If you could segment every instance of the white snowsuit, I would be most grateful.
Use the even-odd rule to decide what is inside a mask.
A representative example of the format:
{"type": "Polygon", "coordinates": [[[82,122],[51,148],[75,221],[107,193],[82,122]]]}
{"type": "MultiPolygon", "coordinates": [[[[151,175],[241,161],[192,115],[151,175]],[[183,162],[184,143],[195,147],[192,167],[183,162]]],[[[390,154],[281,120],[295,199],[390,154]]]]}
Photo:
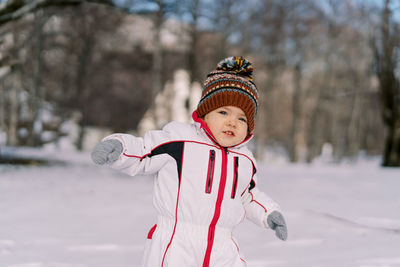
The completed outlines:
{"type": "Polygon", "coordinates": [[[150,131],[142,139],[128,134],[114,134],[104,139],[117,139],[123,143],[123,152],[119,159],[109,166],[132,176],[140,174],[155,174],[153,203],[158,213],[157,223],[149,232],[142,264],[146,267],[201,267],[226,267],[247,266],[244,260],[239,254],[239,248],[232,236],[233,229],[246,217],[258,225],[267,229],[266,216],[275,210],[279,210],[279,206],[266,195],[257,189],[256,169],[255,162],[251,152],[245,146],[248,140],[234,147],[224,148],[220,146],[215,142],[206,125],[199,118],[196,123],[190,124],[171,122],[160,131],[150,131]]]}

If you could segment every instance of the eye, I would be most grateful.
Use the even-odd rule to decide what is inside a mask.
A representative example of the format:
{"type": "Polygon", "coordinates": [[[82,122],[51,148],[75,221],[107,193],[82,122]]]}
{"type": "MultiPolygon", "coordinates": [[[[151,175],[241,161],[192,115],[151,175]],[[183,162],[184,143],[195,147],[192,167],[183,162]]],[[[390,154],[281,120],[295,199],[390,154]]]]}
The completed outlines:
{"type": "Polygon", "coordinates": [[[227,112],[222,110],[217,112],[221,114],[223,115],[227,115],[227,112]]]}
{"type": "Polygon", "coordinates": [[[244,122],[247,123],[247,119],[243,117],[240,117],[239,120],[244,122]]]}

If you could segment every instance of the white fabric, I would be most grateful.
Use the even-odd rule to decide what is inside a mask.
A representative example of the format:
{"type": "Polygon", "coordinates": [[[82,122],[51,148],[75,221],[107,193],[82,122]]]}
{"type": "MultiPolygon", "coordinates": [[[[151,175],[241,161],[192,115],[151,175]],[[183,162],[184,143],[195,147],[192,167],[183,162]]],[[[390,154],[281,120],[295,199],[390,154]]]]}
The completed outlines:
{"type": "Polygon", "coordinates": [[[151,240],[147,240],[142,266],[150,267],[161,266],[202,266],[206,254],[207,246],[211,247],[210,261],[209,266],[217,267],[228,266],[246,266],[244,260],[240,257],[238,247],[231,235],[233,229],[246,217],[258,225],[267,228],[264,222],[268,214],[275,210],[279,210],[279,206],[265,194],[257,189],[257,178],[253,173],[255,161],[251,153],[244,144],[232,148],[228,148],[225,162],[224,149],[213,142],[199,123],[187,124],[175,122],[171,122],[160,131],[150,131],[142,138],[124,134],[114,134],[104,139],[117,139],[122,142],[124,149],[120,158],[110,166],[115,169],[131,175],[146,174],[155,174],[153,203],[158,213],[157,227],[151,240]],[[174,157],[167,153],[152,155],[151,153],[171,142],[178,142],[183,146],[182,155],[181,174],[178,173],[178,165],[174,157]],[[215,156],[213,173],[210,193],[206,193],[207,181],[209,180],[210,150],[214,150],[215,156]],[[235,167],[235,157],[238,157],[236,197],[232,199],[232,192],[234,187],[235,167]],[[216,224],[212,247],[209,240],[209,229],[213,219],[216,224]],[[220,205],[220,217],[215,215],[218,205],[220,205]],[[226,170],[226,175],[224,191],[222,182],[226,170]],[[218,202],[218,194],[223,201],[218,202]]]}

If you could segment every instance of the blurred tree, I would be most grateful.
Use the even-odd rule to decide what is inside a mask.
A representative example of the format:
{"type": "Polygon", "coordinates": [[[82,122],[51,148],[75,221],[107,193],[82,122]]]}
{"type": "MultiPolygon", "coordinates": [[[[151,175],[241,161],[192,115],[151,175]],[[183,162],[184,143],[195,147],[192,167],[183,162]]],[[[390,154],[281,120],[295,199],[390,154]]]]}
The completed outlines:
{"type": "Polygon", "coordinates": [[[7,0],[4,4],[0,6],[0,25],[4,24],[11,21],[17,20],[28,14],[40,9],[53,6],[60,6],[79,5],[86,2],[89,3],[97,3],[102,4],[113,5],[113,0],[7,0]]]}
{"type": "Polygon", "coordinates": [[[7,144],[14,146],[19,144],[18,135],[18,125],[20,121],[21,106],[20,101],[20,97],[23,80],[21,73],[21,69],[22,65],[20,61],[19,53],[19,49],[23,40],[21,32],[22,32],[25,25],[12,25],[9,29],[9,37],[12,43],[17,44],[9,48],[5,57],[3,68],[8,68],[9,70],[2,78],[4,79],[3,86],[4,94],[5,102],[6,109],[6,120],[4,125],[7,133],[7,144]]]}
{"type": "MultiPolygon", "coordinates": [[[[302,1],[294,0],[284,1],[268,0],[266,1],[253,1],[249,8],[248,16],[242,28],[239,45],[254,59],[256,70],[256,80],[261,97],[256,134],[256,138],[261,156],[265,146],[274,147],[285,147],[288,158],[294,161],[306,159],[310,162],[321,153],[322,148],[325,143],[331,144],[333,148],[332,152],[338,162],[341,158],[356,156],[361,149],[381,146],[377,131],[369,132],[369,121],[362,115],[370,112],[365,104],[373,100],[373,75],[370,70],[371,54],[368,49],[367,32],[370,10],[365,10],[360,3],[353,1],[316,1],[312,0],[302,1]],[[371,140],[375,140],[375,145],[371,145],[371,140]]],[[[376,114],[371,114],[375,121],[376,114]]]]}
{"type": "Polygon", "coordinates": [[[24,80],[26,81],[25,89],[28,93],[27,116],[26,120],[27,122],[27,137],[26,144],[29,146],[41,146],[40,135],[35,127],[40,127],[43,125],[38,125],[40,110],[42,107],[44,99],[43,76],[44,59],[43,54],[45,37],[44,26],[51,16],[46,12],[37,11],[34,15],[34,19],[31,30],[33,37],[28,48],[28,54],[33,57],[26,64],[31,64],[30,69],[32,70],[30,73],[25,63],[22,69],[23,75],[25,76],[24,80]]]}
{"type": "Polygon", "coordinates": [[[400,166],[400,76],[396,73],[400,67],[400,24],[393,19],[393,14],[390,7],[391,1],[385,0],[381,16],[381,23],[375,36],[372,43],[374,54],[374,69],[379,80],[379,86],[381,95],[382,109],[383,109],[382,116],[387,129],[387,133],[383,158],[383,166],[400,166]]]}
{"type": "MultiPolygon", "coordinates": [[[[152,20],[152,33],[153,37],[152,46],[152,76],[151,80],[152,84],[151,89],[151,99],[154,100],[157,94],[163,90],[163,75],[165,75],[164,66],[164,60],[162,40],[161,37],[162,31],[166,18],[177,12],[177,2],[170,0],[127,0],[122,2],[122,4],[129,12],[137,14],[151,14],[152,20]]],[[[156,121],[155,114],[151,113],[153,117],[153,121],[156,121]]],[[[154,102],[152,104],[154,107],[154,102]]]]}
{"type": "Polygon", "coordinates": [[[179,16],[183,17],[187,16],[189,21],[189,27],[187,27],[187,32],[183,33],[190,36],[190,45],[188,49],[187,55],[188,59],[188,68],[191,82],[202,80],[201,79],[198,74],[198,62],[197,55],[198,51],[200,30],[199,25],[199,21],[203,15],[203,6],[202,8],[203,1],[199,0],[180,0],[177,8],[179,16]]]}
{"type": "MultiPolygon", "coordinates": [[[[188,26],[183,28],[187,30],[180,34],[189,37],[190,43],[187,48],[187,68],[190,76],[191,86],[189,94],[188,103],[193,93],[194,82],[202,83],[210,71],[215,68],[217,61],[227,56],[231,48],[228,39],[238,32],[238,25],[240,25],[239,13],[242,2],[237,0],[208,1],[204,0],[179,0],[177,3],[177,14],[183,21],[188,23],[188,26]]],[[[190,107],[187,102],[188,112],[189,113],[193,112],[190,107]]]]}
{"type": "MultiPolygon", "coordinates": [[[[264,155],[266,147],[283,151],[291,161],[304,160],[311,161],[320,155],[324,144],[330,144],[336,161],[357,155],[361,149],[374,154],[383,146],[382,123],[377,112],[377,96],[376,75],[371,72],[371,52],[367,38],[372,9],[363,9],[373,4],[359,1],[318,0],[261,0],[249,1],[227,0],[219,1],[197,0],[119,0],[114,2],[123,7],[124,12],[102,5],[80,3],[97,1],[37,1],[10,1],[0,7],[0,17],[8,21],[0,26],[0,68],[0,84],[2,90],[0,96],[0,134],[11,133],[16,144],[42,144],[34,130],[35,124],[41,137],[51,125],[38,122],[44,109],[56,117],[58,124],[73,117],[80,117],[81,133],[77,145],[81,148],[87,126],[103,126],[119,132],[134,130],[157,93],[162,90],[177,68],[186,68],[191,74],[191,81],[203,81],[207,73],[214,68],[217,61],[229,55],[244,55],[255,65],[255,81],[259,89],[260,99],[256,131],[256,156],[264,155]],[[56,7],[38,5],[51,2],[56,7]],[[58,8],[66,4],[78,6],[58,8]]],[[[381,51],[383,37],[375,42],[377,49],[381,51]]]]}
{"type": "Polygon", "coordinates": [[[293,90],[291,102],[291,117],[292,117],[287,147],[289,160],[296,163],[299,159],[299,147],[301,131],[301,123],[304,103],[303,98],[304,69],[308,62],[307,55],[307,48],[311,43],[311,36],[313,27],[321,21],[320,10],[311,1],[292,1],[287,9],[291,15],[288,19],[287,34],[287,39],[292,40],[292,44],[286,53],[289,57],[286,61],[292,72],[292,86],[293,90]]]}
{"type": "Polygon", "coordinates": [[[54,0],[50,1],[42,0],[8,0],[0,6],[1,42],[4,42],[3,38],[9,38],[11,28],[12,41],[7,41],[5,46],[8,52],[1,54],[0,66],[3,68],[11,68],[12,71],[5,74],[2,78],[7,78],[8,82],[2,84],[5,91],[2,102],[9,105],[7,120],[7,127],[3,127],[6,122],[1,127],[7,129],[7,143],[10,145],[20,145],[24,144],[33,146],[41,144],[40,137],[36,135],[35,130],[37,126],[39,110],[41,108],[44,95],[42,91],[43,67],[44,36],[43,27],[50,17],[43,11],[53,7],[78,6],[83,3],[88,2],[113,5],[112,0],[54,0]],[[33,25],[29,24],[30,18],[25,19],[27,14],[34,14],[33,25]],[[21,102],[21,94],[27,95],[26,103],[21,102]],[[31,64],[31,69],[25,64],[21,64],[28,58],[27,65],[31,64]],[[14,23],[9,27],[10,22],[14,23]],[[21,142],[22,137],[25,141],[21,142]]]}
{"type": "Polygon", "coordinates": [[[268,145],[271,147],[279,143],[286,143],[284,136],[280,130],[283,125],[278,122],[287,117],[283,114],[279,115],[278,105],[282,105],[282,102],[277,101],[277,96],[282,93],[277,90],[280,86],[279,77],[285,70],[285,54],[284,50],[285,46],[286,33],[285,29],[288,14],[284,6],[284,1],[267,0],[269,1],[258,1],[252,6],[250,6],[248,22],[243,25],[241,33],[241,41],[244,45],[244,51],[253,56],[256,70],[255,75],[255,81],[258,87],[259,95],[259,108],[257,118],[258,123],[255,129],[255,137],[258,144],[256,147],[256,157],[263,158],[264,148],[268,145]]]}
{"type": "MultiPolygon", "coordinates": [[[[66,10],[60,16],[59,25],[60,29],[55,29],[57,38],[51,43],[59,45],[47,47],[48,52],[52,50],[55,54],[59,53],[63,59],[59,66],[54,69],[47,69],[50,73],[57,71],[58,73],[51,74],[59,76],[62,82],[61,86],[57,86],[50,94],[60,110],[79,112],[79,133],[76,142],[77,149],[82,149],[87,126],[89,126],[92,118],[94,117],[91,103],[98,98],[99,92],[110,90],[105,82],[103,85],[96,84],[100,70],[102,70],[101,66],[107,66],[107,72],[105,77],[112,77],[112,70],[108,62],[103,61],[105,56],[104,52],[103,42],[107,42],[110,33],[114,33],[115,29],[119,26],[122,20],[120,15],[115,9],[112,13],[109,9],[99,5],[81,5],[80,7],[66,10]]],[[[118,39],[118,34],[113,34],[113,38],[118,39]]],[[[53,84],[57,84],[56,80],[53,84]]]]}
{"type": "MultiPolygon", "coordinates": [[[[309,97],[316,99],[314,106],[309,112],[307,143],[307,162],[311,161],[321,153],[322,146],[326,143],[331,144],[334,161],[339,161],[345,157],[356,157],[361,149],[367,149],[367,144],[362,141],[370,138],[371,131],[367,130],[369,123],[366,114],[370,114],[371,111],[366,103],[370,102],[376,93],[373,88],[373,74],[370,68],[372,56],[368,46],[368,22],[372,12],[363,10],[361,6],[356,7],[350,2],[330,1],[324,7],[320,27],[316,28],[321,34],[314,40],[315,44],[314,66],[315,72],[312,81],[314,88],[310,88],[309,97]],[[321,68],[316,68],[319,64],[321,68]]],[[[375,145],[381,146],[379,138],[375,140],[375,145]]],[[[375,120],[377,114],[371,114],[371,119],[375,120]]]]}

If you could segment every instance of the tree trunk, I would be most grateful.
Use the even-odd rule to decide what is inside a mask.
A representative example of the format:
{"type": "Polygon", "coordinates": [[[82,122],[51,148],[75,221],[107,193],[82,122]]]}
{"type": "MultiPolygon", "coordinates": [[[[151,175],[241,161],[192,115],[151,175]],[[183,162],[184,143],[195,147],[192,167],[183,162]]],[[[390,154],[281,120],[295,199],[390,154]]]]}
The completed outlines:
{"type": "Polygon", "coordinates": [[[18,145],[18,138],[17,133],[18,129],[19,111],[19,103],[18,99],[19,91],[19,84],[17,84],[15,74],[11,76],[12,82],[9,94],[9,103],[10,107],[9,112],[9,118],[7,130],[8,130],[7,135],[8,136],[7,141],[7,145],[11,146],[15,146],[18,145]]]}
{"type": "Polygon", "coordinates": [[[189,71],[190,77],[190,83],[192,84],[197,78],[197,74],[198,70],[197,65],[196,54],[198,43],[198,24],[197,26],[198,20],[199,4],[199,0],[194,0],[193,7],[191,11],[192,19],[193,17],[193,22],[190,28],[191,44],[190,49],[188,53],[189,71]]]}
{"type": "Polygon", "coordinates": [[[42,26],[45,24],[41,20],[48,20],[42,16],[45,15],[41,12],[37,12],[40,14],[35,14],[35,25],[34,32],[36,32],[36,44],[33,45],[33,69],[34,73],[33,78],[32,85],[30,89],[30,102],[29,106],[30,114],[30,125],[28,131],[28,137],[27,144],[30,146],[36,146],[40,145],[40,133],[35,133],[35,124],[37,123],[42,102],[43,97],[42,88],[42,77],[43,61],[42,52],[44,48],[44,38],[42,26]]]}
{"type": "Polygon", "coordinates": [[[191,44],[190,49],[188,53],[189,73],[190,78],[189,79],[189,91],[188,98],[186,101],[187,105],[186,105],[188,117],[190,121],[193,106],[191,102],[195,93],[195,82],[199,79],[198,75],[197,50],[199,37],[198,34],[198,27],[199,5],[199,0],[194,0],[193,7],[191,11],[193,22],[190,28],[191,44]]]}
{"type": "Polygon", "coordinates": [[[394,119],[392,124],[388,125],[388,133],[386,139],[384,155],[383,162],[383,166],[392,167],[400,167],[400,118],[399,116],[395,119],[394,119]]]}
{"type": "Polygon", "coordinates": [[[278,82],[277,80],[278,74],[282,69],[278,67],[271,67],[268,71],[269,75],[265,86],[259,89],[259,96],[260,102],[257,116],[257,120],[263,123],[257,123],[257,126],[255,128],[255,134],[254,134],[257,145],[254,146],[254,154],[258,161],[264,159],[265,148],[268,144],[267,145],[267,141],[269,137],[273,136],[274,126],[276,123],[274,119],[275,117],[275,106],[276,102],[274,98],[276,91],[274,88],[276,88],[278,82]]]}
{"type": "Polygon", "coordinates": [[[152,77],[153,89],[152,93],[153,97],[154,98],[157,93],[162,91],[162,70],[163,64],[162,55],[161,32],[161,23],[160,18],[156,18],[155,28],[156,26],[154,37],[154,49],[153,53],[152,72],[152,77]]]}
{"type": "MultiPolygon", "coordinates": [[[[9,118],[7,130],[7,145],[14,146],[18,146],[18,133],[19,111],[20,104],[18,99],[20,92],[21,82],[20,71],[18,65],[13,65],[11,68],[10,80],[9,105],[10,105],[9,112],[9,118]]],[[[13,43],[18,45],[19,41],[19,33],[15,27],[12,27],[12,33],[13,43]]],[[[18,60],[18,52],[16,49],[12,49],[10,53],[13,60],[18,60]]]]}
{"type": "MultiPolygon", "coordinates": [[[[0,76],[0,135],[4,132],[6,128],[5,125],[5,89],[4,84],[0,76]]],[[[1,142],[0,140],[0,144],[1,146],[1,142]]]]}
{"type": "Polygon", "coordinates": [[[375,62],[374,66],[379,80],[381,97],[383,109],[383,120],[387,128],[387,135],[385,143],[385,147],[383,161],[383,166],[400,166],[400,101],[399,97],[400,93],[400,81],[396,75],[396,71],[398,67],[398,49],[400,45],[399,35],[400,33],[398,25],[394,25],[395,23],[392,18],[392,13],[390,9],[390,0],[386,0],[382,15],[382,22],[379,33],[372,44],[374,53],[375,62]]]}
{"type": "Polygon", "coordinates": [[[297,143],[297,135],[299,131],[299,120],[301,116],[300,111],[301,113],[301,106],[300,102],[301,92],[301,81],[302,77],[301,70],[301,64],[299,61],[294,68],[294,89],[292,101],[292,124],[290,133],[289,154],[289,158],[291,162],[298,162],[297,143]]]}
{"type": "Polygon", "coordinates": [[[89,99],[90,94],[90,90],[87,86],[86,82],[88,69],[92,57],[94,42],[95,37],[89,34],[89,35],[83,45],[79,59],[80,60],[78,66],[77,70],[76,85],[76,89],[79,96],[79,102],[80,102],[79,106],[82,117],[79,123],[79,132],[77,141],[76,146],[78,150],[83,150],[84,140],[86,131],[87,121],[87,106],[89,99]]]}
{"type": "Polygon", "coordinates": [[[6,111],[5,107],[6,101],[6,88],[4,80],[6,76],[10,73],[11,67],[2,67],[4,68],[0,68],[0,134],[2,133],[6,133],[7,128],[6,121],[6,117],[5,113],[6,111]]]}
{"type": "Polygon", "coordinates": [[[307,152],[306,159],[307,163],[311,163],[315,157],[319,154],[321,143],[320,125],[319,120],[323,104],[322,93],[318,88],[316,104],[311,114],[311,117],[309,121],[309,124],[307,132],[307,152]]]}
{"type": "MultiPolygon", "coordinates": [[[[163,4],[161,0],[156,0],[159,9],[156,13],[154,20],[154,35],[152,59],[152,90],[151,95],[152,101],[151,109],[155,110],[155,99],[158,93],[162,91],[163,87],[162,77],[163,63],[163,58],[161,38],[161,30],[163,23],[164,19],[164,15],[163,4]]],[[[157,117],[155,112],[153,112],[154,116],[153,120],[155,123],[157,128],[161,128],[163,126],[157,117]]]]}
{"type": "MultiPolygon", "coordinates": [[[[362,94],[360,90],[356,90],[352,107],[350,121],[347,129],[348,143],[345,154],[352,157],[356,156],[360,149],[360,142],[361,144],[360,135],[360,123],[362,103],[362,94]]],[[[357,81],[354,86],[360,86],[357,88],[362,88],[357,81]]],[[[354,73],[354,77],[356,80],[356,73],[354,73]]]]}

